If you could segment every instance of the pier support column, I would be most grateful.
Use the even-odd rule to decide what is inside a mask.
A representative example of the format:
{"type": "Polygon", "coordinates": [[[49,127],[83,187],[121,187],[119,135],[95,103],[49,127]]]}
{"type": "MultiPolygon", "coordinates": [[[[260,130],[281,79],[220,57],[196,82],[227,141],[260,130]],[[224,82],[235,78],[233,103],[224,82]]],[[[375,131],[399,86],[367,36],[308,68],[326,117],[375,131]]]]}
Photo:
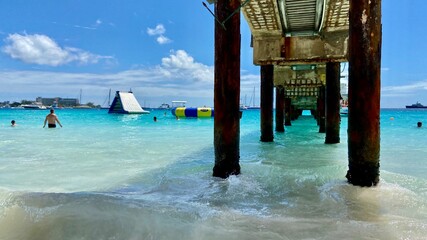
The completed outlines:
{"type": "Polygon", "coordinates": [[[273,99],[274,87],[273,83],[274,65],[261,65],[261,97],[260,101],[261,121],[261,142],[273,142],[273,99]]]}
{"type": "Polygon", "coordinates": [[[298,110],[295,106],[291,105],[291,121],[293,121],[297,119],[298,117],[298,112],[297,112],[298,110]]]}
{"type": "Polygon", "coordinates": [[[277,86],[276,89],[276,107],[275,118],[276,126],[275,128],[277,132],[285,132],[284,123],[284,88],[281,86],[277,86]]]}
{"type": "Polygon", "coordinates": [[[326,65],[326,130],[325,143],[329,144],[340,143],[340,62],[328,62],[326,65]]]}
{"type": "Polygon", "coordinates": [[[349,104],[348,109],[348,147],[349,169],[346,176],[350,184],[362,186],[371,186],[375,185],[379,182],[380,132],[380,85],[381,41],[382,37],[381,26],[381,0],[350,0],[349,23],[349,91],[348,100],[349,104]]]}
{"type": "Polygon", "coordinates": [[[310,109],[310,113],[312,117],[313,115],[313,117],[316,121],[317,123],[317,113],[315,109],[310,109]]]}
{"type": "Polygon", "coordinates": [[[321,86],[320,88],[319,86],[319,94],[317,100],[317,107],[318,117],[319,133],[325,133],[326,129],[325,131],[325,86],[321,86]]]}
{"type": "Polygon", "coordinates": [[[232,14],[236,9],[237,13],[224,23],[225,28],[215,21],[215,58],[214,81],[214,107],[215,111],[214,118],[214,137],[215,159],[215,165],[213,169],[213,176],[217,177],[226,178],[232,175],[240,174],[239,156],[240,138],[240,105],[239,107],[240,97],[240,13],[239,7],[240,5],[240,0],[217,0],[215,4],[215,14],[218,19],[222,21],[232,14]]]}
{"type": "Polygon", "coordinates": [[[285,126],[291,126],[291,98],[285,98],[285,126]]]}

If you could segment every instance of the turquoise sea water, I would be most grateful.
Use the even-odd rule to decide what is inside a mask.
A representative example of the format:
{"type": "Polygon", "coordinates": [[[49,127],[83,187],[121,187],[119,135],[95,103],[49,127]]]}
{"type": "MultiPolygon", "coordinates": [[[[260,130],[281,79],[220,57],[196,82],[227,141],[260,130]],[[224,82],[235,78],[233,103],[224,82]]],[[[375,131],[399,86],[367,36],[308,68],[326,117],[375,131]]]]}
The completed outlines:
{"type": "Polygon", "coordinates": [[[111,115],[105,110],[56,110],[57,114],[64,127],[57,129],[42,129],[47,110],[0,110],[0,239],[246,239],[427,239],[427,110],[385,109],[381,111],[381,179],[378,187],[364,188],[348,185],[345,178],[348,162],[347,151],[346,118],[341,119],[341,144],[324,145],[324,134],[318,133],[316,122],[311,116],[302,116],[282,133],[276,133],[274,143],[260,143],[259,110],[245,110],[241,122],[240,163],[243,174],[223,180],[211,177],[214,161],[213,138],[213,119],[176,119],[167,111],[154,110],[148,115],[111,115]],[[18,127],[9,127],[12,119],[17,121],[18,127]],[[425,123],[422,128],[415,127],[418,121],[425,123]],[[154,116],[158,118],[157,122],[152,121],[154,116]]]}

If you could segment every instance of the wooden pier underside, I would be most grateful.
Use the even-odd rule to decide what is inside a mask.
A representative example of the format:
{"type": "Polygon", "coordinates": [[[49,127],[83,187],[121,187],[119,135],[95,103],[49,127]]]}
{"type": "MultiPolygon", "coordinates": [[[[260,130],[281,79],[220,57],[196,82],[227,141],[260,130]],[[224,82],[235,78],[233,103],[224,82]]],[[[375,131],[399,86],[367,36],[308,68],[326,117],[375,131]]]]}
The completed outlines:
{"type": "MultiPolygon", "coordinates": [[[[347,177],[350,183],[358,185],[375,185],[379,180],[379,124],[376,120],[379,115],[380,65],[381,41],[381,0],[210,0],[215,6],[217,18],[216,26],[231,13],[243,13],[252,35],[253,63],[261,67],[262,73],[271,68],[273,85],[282,92],[279,106],[283,106],[284,116],[275,115],[280,118],[276,123],[291,126],[290,119],[294,119],[294,113],[298,113],[305,109],[315,112],[320,123],[320,132],[323,132],[326,125],[326,143],[339,143],[339,118],[337,118],[340,95],[338,88],[339,80],[339,62],[349,62],[350,73],[349,78],[349,171],[347,177]],[[365,146],[361,143],[365,141],[373,143],[368,153],[362,153],[365,146]],[[366,109],[368,114],[363,121],[353,113],[362,114],[366,109]],[[373,101],[374,108],[360,103],[361,101],[369,103],[373,101]],[[367,87],[372,88],[365,94],[360,94],[367,87]],[[355,58],[364,60],[363,64],[355,58]],[[228,6],[221,9],[217,6],[228,6]],[[357,90],[351,92],[350,87],[357,90]],[[364,174],[365,169],[370,174],[364,174]]],[[[262,79],[260,89],[266,89],[260,100],[268,104],[262,105],[261,140],[272,141],[272,104],[270,100],[272,92],[270,84],[269,79],[262,79]]],[[[224,71],[230,67],[218,62],[231,60],[226,58],[230,54],[219,54],[218,51],[224,51],[222,38],[238,40],[234,38],[226,37],[228,33],[224,31],[222,36],[216,34],[215,55],[215,71],[224,71]]],[[[215,86],[215,99],[222,99],[224,92],[219,93],[215,86]]],[[[230,107],[222,107],[218,109],[215,102],[215,112],[227,111],[230,107]]],[[[226,23],[228,29],[236,29],[231,21],[226,23]]],[[[215,121],[219,128],[227,123],[215,121]]],[[[233,104],[239,105],[233,94],[233,104]]],[[[232,42],[227,43],[232,46],[237,46],[232,42]]],[[[216,76],[215,85],[219,81],[216,76]]],[[[276,127],[280,132],[282,127],[276,127]]]]}

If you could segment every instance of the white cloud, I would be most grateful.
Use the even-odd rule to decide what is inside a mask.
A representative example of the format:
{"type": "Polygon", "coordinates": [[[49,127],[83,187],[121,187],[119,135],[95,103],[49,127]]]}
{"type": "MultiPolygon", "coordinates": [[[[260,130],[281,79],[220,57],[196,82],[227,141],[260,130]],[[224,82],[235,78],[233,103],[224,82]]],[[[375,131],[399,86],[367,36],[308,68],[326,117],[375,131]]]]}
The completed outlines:
{"type": "Polygon", "coordinates": [[[105,92],[105,88],[112,88],[118,90],[127,90],[131,87],[135,92],[139,87],[145,91],[147,96],[178,95],[183,95],[205,97],[213,94],[213,67],[202,64],[197,62],[183,50],[172,52],[169,56],[162,59],[162,64],[153,67],[132,69],[115,73],[103,74],[32,71],[6,71],[0,72],[0,96],[3,91],[11,92],[32,93],[44,96],[68,96],[69,92],[78,92],[80,88],[91,89],[91,94],[101,90],[105,92]],[[48,81],[50,84],[40,84],[48,81]]]}
{"type": "MultiPolygon", "coordinates": [[[[144,67],[135,67],[131,69],[119,72],[98,74],[90,73],[78,73],[35,71],[0,71],[0,96],[5,97],[11,92],[16,99],[3,99],[8,100],[32,99],[38,96],[49,97],[77,97],[81,88],[83,89],[85,97],[96,103],[101,104],[105,99],[108,89],[126,91],[131,88],[137,98],[152,99],[159,99],[163,102],[168,98],[165,96],[171,96],[171,100],[182,99],[189,100],[193,98],[205,99],[202,104],[210,104],[205,101],[213,101],[214,75],[214,67],[198,62],[184,50],[179,50],[175,51],[171,51],[169,55],[161,59],[161,64],[156,66],[144,67]]],[[[252,93],[253,87],[259,85],[259,75],[243,74],[242,72],[241,81],[242,90],[246,89],[248,94],[252,93]]],[[[160,105],[160,102],[154,105],[160,105]]],[[[192,104],[197,105],[193,101],[192,104]]]]}
{"type": "Polygon", "coordinates": [[[10,34],[5,40],[6,44],[2,49],[3,52],[7,54],[12,58],[28,63],[41,65],[56,66],[64,65],[73,62],[81,64],[90,64],[97,63],[102,59],[111,59],[113,57],[96,55],[77,48],[65,47],[61,47],[53,40],[47,36],[38,34],[30,35],[10,34]]]}
{"type": "Polygon", "coordinates": [[[189,78],[199,82],[209,82],[213,83],[213,75],[214,75],[212,66],[207,66],[203,64],[195,62],[194,59],[183,50],[177,50],[176,52],[172,50],[169,57],[162,58],[162,65],[159,67],[165,76],[169,76],[172,78],[189,78]]]}
{"type": "Polygon", "coordinates": [[[78,28],[80,28],[90,30],[95,30],[98,28],[94,27],[83,26],[77,25],[73,25],[73,27],[78,28]]]}
{"type": "Polygon", "coordinates": [[[147,33],[151,36],[161,35],[165,33],[166,31],[163,25],[162,24],[158,24],[154,29],[150,28],[147,28],[147,33]]]}
{"type": "MultiPolygon", "coordinates": [[[[76,24],[70,24],[60,23],[53,21],[52,23],[56,25],[59,25],[65,27],[71,27],[83,29],[88,30],[97,30],[99,26],[100,26],[104,23],[103,22],[101,19],[97,19],[94,23],[89,26],[84,26],[76,24]]],[[[114,23],[108,23],[109,25],[113,27],[115,26],[114,23]]]]}
{"type": "Polygon", "coordinates": [[[427,90],[427,81],[421,81],[410,84],[398,86],[391,86],[383,87],[382,90],[383,92],[394,93],[406,93],[413,92],[421,90],[427,90]]]}
{"type": "Polygon", "coordinates": [[[98,26],[102,24],[102,21],[99,19],[97,19],[95,23],[95,26],[98,26]]]}
{"type": "Polygon", "coordinates": [[[166,31],[165,27],[161,24],[158,24],[154,29],[150,28],[147,28],[147,34],[151,36],[158,36],[156,39],[159,44],[166,44],[172,42],[169,38],[164,35],[164,34],[166,31]]]}
{"type": "Polygon", "coordinates": [[[163,44],[170,43],[171,41],[170,39],[162,35],[159,35],[161,36],[157,37],[157,41],[159,44],[163,44]]]}

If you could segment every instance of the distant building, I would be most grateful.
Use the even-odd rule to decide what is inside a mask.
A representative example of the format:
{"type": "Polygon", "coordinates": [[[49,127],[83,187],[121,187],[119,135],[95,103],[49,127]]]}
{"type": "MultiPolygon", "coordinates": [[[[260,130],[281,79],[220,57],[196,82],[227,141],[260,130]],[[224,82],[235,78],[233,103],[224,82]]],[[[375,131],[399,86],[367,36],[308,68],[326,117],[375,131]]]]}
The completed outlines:
{"type": "Polygon", "coordinates": [[[62,98],[58,97],[54,98],[47,98],[37,97],[36,100],[36,102],[40,102],[45,106],[51,106],[56,104],[57,106],[62,107],[71,107],[79,105],[79,100],[76,98],[62,98]]]}
{"type": "Polygon", "coordinates": [[[60,106],[65,106],[63,107],[70,106],[76,106],[80,104],[78,99],[76,98],[60,98],[58,102],[59,107],[60,106]]]}

